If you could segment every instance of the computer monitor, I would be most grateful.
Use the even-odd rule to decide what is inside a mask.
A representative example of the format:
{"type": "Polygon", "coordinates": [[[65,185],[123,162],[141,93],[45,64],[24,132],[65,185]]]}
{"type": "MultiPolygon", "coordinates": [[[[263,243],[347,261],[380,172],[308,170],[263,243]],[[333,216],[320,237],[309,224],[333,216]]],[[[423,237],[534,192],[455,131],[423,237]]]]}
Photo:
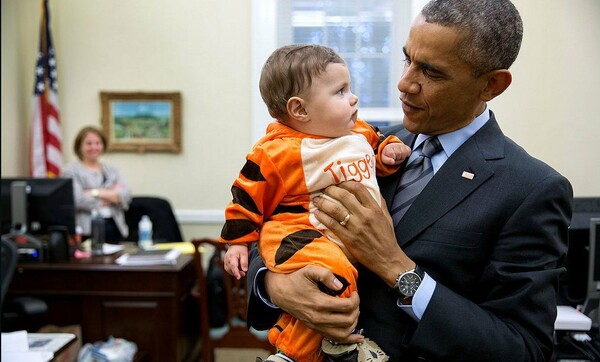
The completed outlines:
{"type": "Polygon", "coordinates": [[[598,308],[600,297],[600,218],[591,218],[590,221],[589,253],[588,272],[588,286],[586,300],[584,307],[584,313],[588,314],[598,308]]]}
{"type": "Polygon", "coordinates": [[[590,221],[590,255],[589,262],[588,285],[588,293],[599,293],[600,289],[600,218],[592,218],[590,221]]]}
{"type": "Polygon", "coordinates": [[[75,210],[73,184],[72,178],[1,178],[1,233],[5,234],[15,231],[24,231],[33,235],[48,235],[52,230],[59,229],[64,230],[71,235],[75,235],[75,210]],[[25,221],[22,217],[21,213],[25,216],[25,221]]]}
{"type": "Polygon", "coordinates": [[[575,306],[584,304],[587,296],[588,288],[588,276],[590,268],[588,267],[590,255],[589,245],[590,235],[590,219],[595,218],[600,218],[600,197],[575,197],[573,200],[573,213],[568,233],[569,235],[569,246],[565,265],[567,272],[562,276],[560,281],[559,304],[575,306]]]}

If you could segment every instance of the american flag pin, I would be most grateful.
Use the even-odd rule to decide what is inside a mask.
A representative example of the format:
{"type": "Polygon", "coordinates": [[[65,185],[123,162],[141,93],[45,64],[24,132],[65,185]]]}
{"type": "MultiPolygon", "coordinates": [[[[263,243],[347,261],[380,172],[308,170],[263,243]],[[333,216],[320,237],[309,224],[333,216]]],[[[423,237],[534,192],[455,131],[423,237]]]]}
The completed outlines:
{"type": "Polygon", "coordinates": [[[472,173],[465,171],[463,171],[462,176],[464,178],[471,180],[473,179],[475,175],[472,173]]]}

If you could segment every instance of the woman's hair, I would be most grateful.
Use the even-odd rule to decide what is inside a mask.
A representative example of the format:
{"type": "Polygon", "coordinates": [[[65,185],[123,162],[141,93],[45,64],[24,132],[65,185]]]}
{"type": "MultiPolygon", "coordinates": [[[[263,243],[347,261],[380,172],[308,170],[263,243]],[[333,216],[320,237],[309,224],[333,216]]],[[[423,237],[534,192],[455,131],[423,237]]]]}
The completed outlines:
{"type": "Polygon", "coordinates": [[[463,36],[457,45],[456,55],[461,59],[472,65],[474,75],[478,76],[493,70],[502,69],[508,69],[514,62],[519,52],[523,35],[523,24],[519,13],[513,4],[508,0],[433,0],[424,6],[421,12],[426,22],[459,29],[463,36]]]}
{"type": "Polygon", "coordinates": [[[307,44],[296,44],[280,47],[272,53],[263,66],[259,83],[259,88],[261,96],[266,105],[271,116],[285,121],[287,117],[287,102],[292,97],[300,95],[310,88],[313,78],[325,70],[328,64],[333,63],[345,64],[344,60],[332,49],[321,45],[307,44]]]}
{"type": "Polygon", "coordinates": [[[103,144],[104,148],[106,148],[107,141],[106,137],[101,130],[95,127],[91,126],[86,126],[79,131],[74,141],[73,149],[75,154],[77,155],[80,160],[83,160],[83,156],[80,149],[84,138],[86,137],[88,133],[93,133],[97,135],[101,140],[103,144]]]}

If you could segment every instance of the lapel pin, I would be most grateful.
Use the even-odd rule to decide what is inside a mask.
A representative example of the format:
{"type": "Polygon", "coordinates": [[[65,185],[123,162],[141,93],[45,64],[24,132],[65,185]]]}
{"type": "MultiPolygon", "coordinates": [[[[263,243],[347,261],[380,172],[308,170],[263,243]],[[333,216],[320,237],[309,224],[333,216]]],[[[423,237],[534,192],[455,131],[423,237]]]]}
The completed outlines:
{"type": "Polygon", "coordinates": [[[465,171],[463,171],[462,176],[464,178],[469,179],[467,180],[471,180],[473,179],[475,175],[472,173],[465,171]]]}

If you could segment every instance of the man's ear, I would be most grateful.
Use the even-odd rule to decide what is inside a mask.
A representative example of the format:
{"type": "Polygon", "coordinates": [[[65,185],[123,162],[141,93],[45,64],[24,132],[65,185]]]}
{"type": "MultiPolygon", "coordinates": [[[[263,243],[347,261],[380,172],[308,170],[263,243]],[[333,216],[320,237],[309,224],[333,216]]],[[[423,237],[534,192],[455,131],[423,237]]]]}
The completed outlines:
{"type": "Polygon", "coordinates": [[[509,70],[505,69],[498,70],[494,70],[482,76],[487,80],[486,86],[482,89],[480,96],[483,101],[487,102],[493,99],[504,92],[510,85],[512,81],[512,76],[509,70]]]}
{"type": "Polygon", "coordinates": [[[304,101],[301,97],[294,96],[289,99],[287,103],[287,110],[289,117],[297,120],[302,122],[308,120],[308,115],[304,106],[304,101]]]}

